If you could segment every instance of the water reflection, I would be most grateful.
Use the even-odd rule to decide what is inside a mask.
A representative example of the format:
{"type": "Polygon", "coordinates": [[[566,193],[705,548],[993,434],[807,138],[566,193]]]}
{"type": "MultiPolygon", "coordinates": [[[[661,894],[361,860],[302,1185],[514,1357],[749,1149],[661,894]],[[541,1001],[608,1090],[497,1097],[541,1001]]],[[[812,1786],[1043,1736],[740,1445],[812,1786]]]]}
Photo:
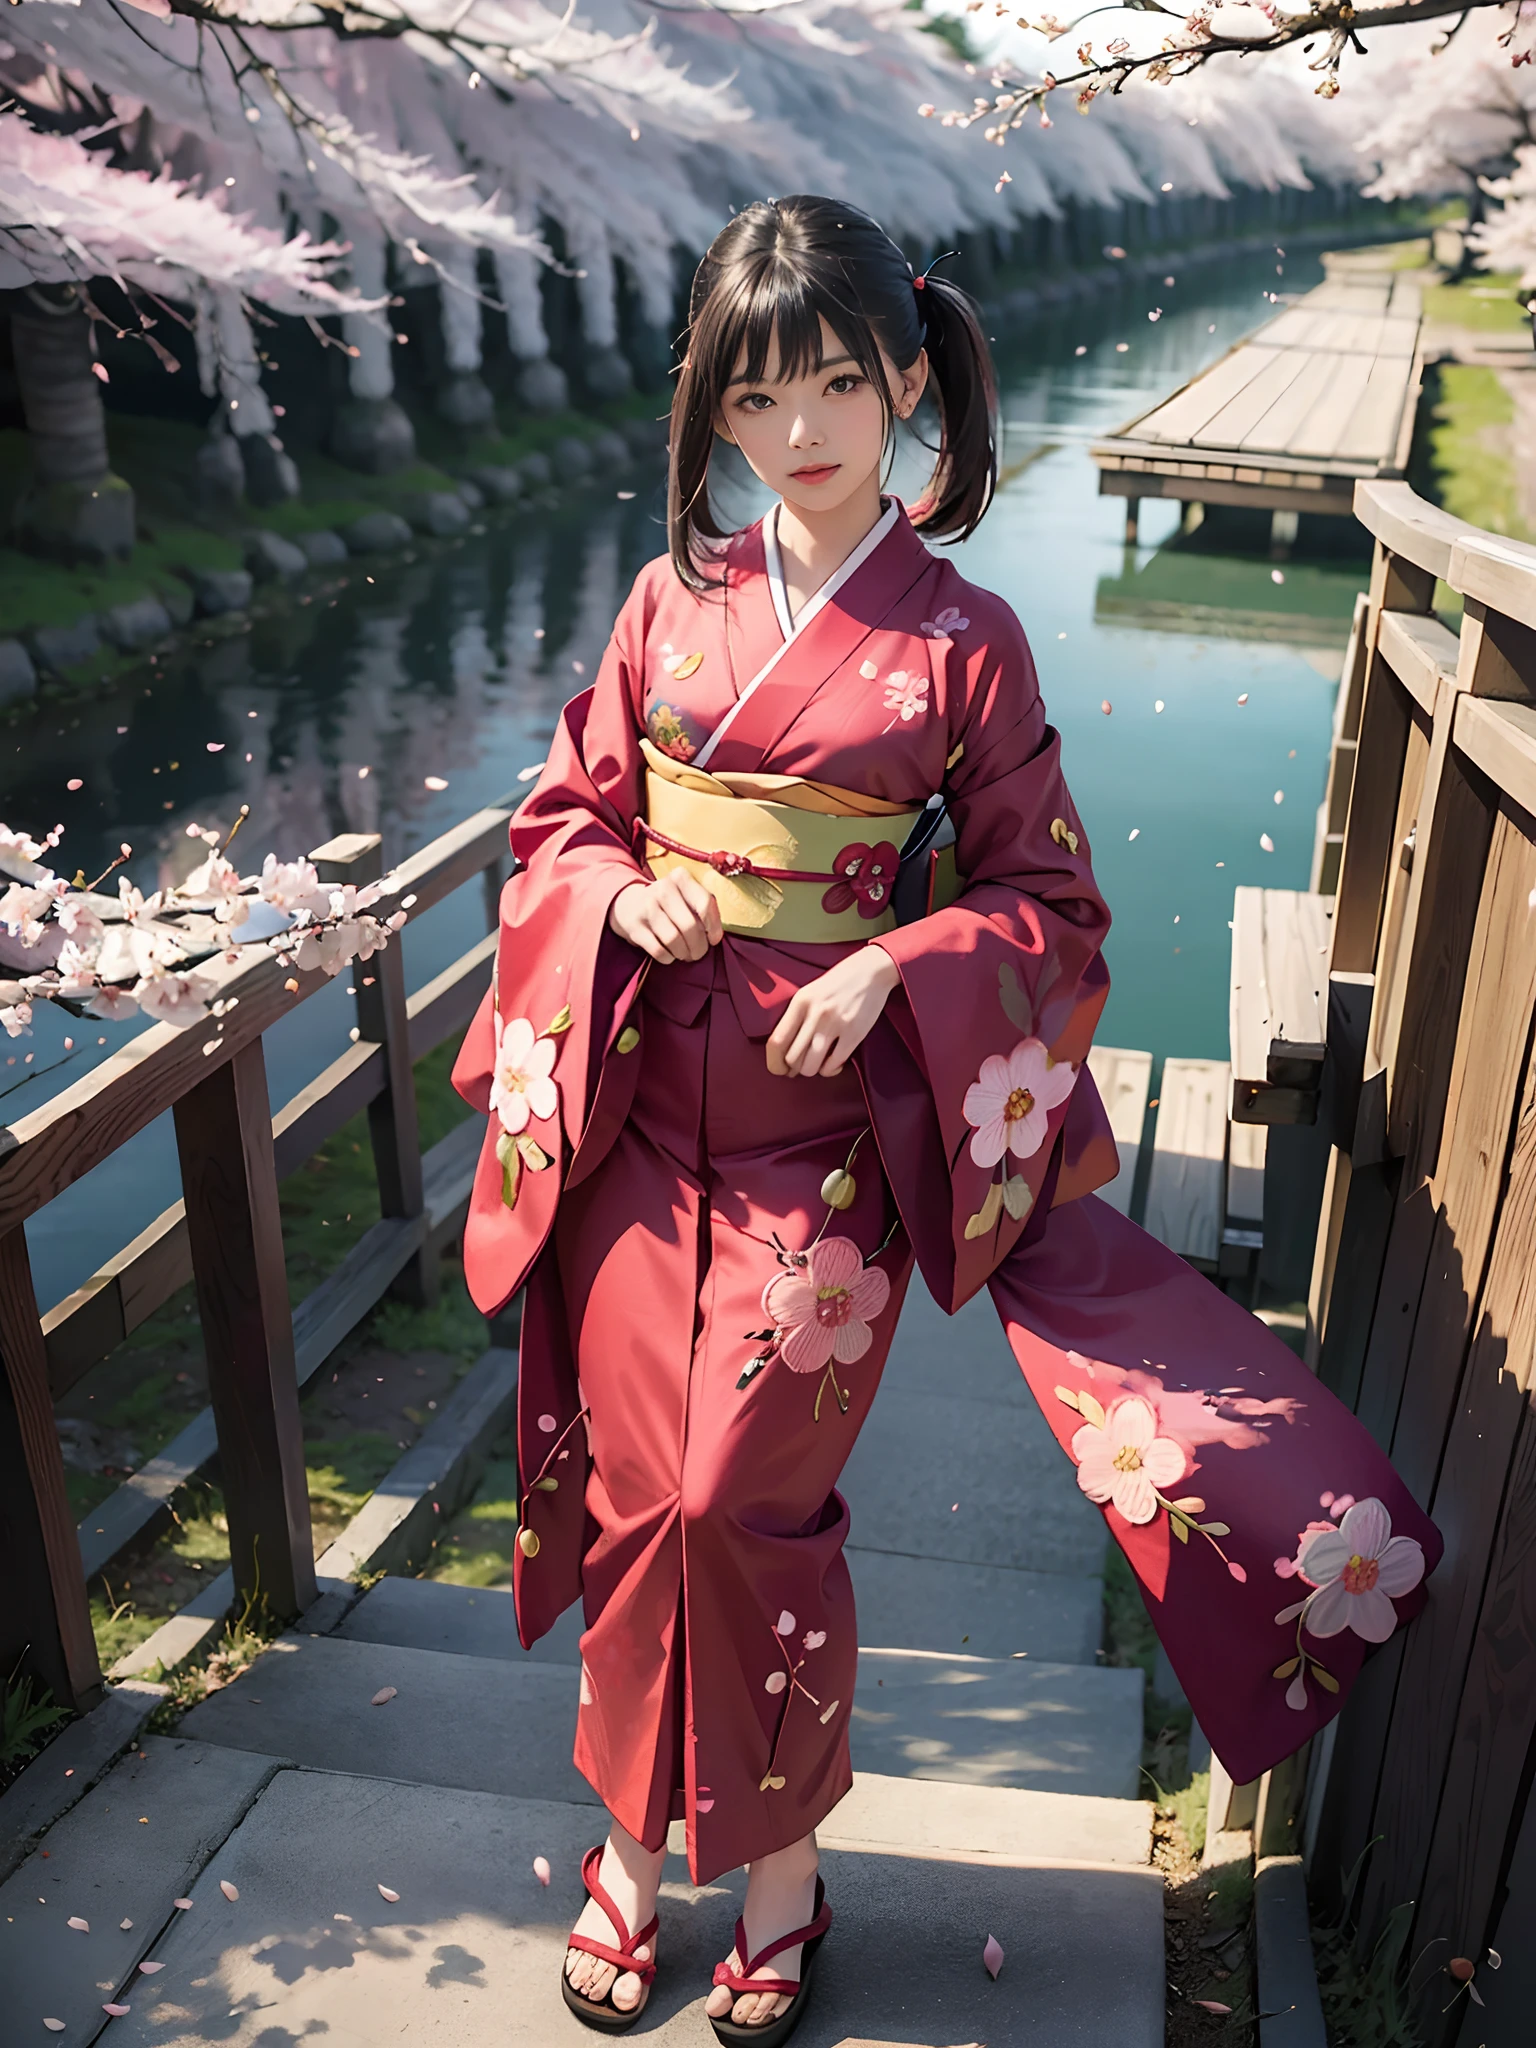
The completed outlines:
{"type": "MultiPolygon", "coordinates": [[[[1121,502],[1099,498],[1085,443],[1190,375],[1273,309],[1259,296],[1273,265],[1193,285],[1187,306],[1170,286],[1002,338],[1006,482],[991,516],[963,551],[965,572],[1005,594],[1025,622],[1115,923],[1105,1041],[1192,1054],[1224,1051],[1230,894],[1236,881],[1304,887],[1325,765],[1333,677],[1308,664],[1341,646],[1359,574],[1355,564],[1293,563],[1274,585],[1267,560],[1150,545],[1126,556],[1121,502]]],[[[0,817],[15,825],[66,823],[68,859],[95,873],[126,839],[137,848],[130,872],[146,888],[181,875],[193,862],[188,823],[228,825],[246,803],[245,852],[294,854],[342,831],[378,831],[393,862],[476,809],[516,791],[518,771],[544,757],[561,704],[595,674],[617,609],[636,571],[664,547],[660,476],[623,479],[638,495],[623,501],[606,489],[482,529],[459,545],[372,569],[353,566],[235,631],[206,631],[195,645],[68,709],[39,707],[8,729],[13,744],[0,768],[0,817]]],[[[29,1229],[41,1301],[55,1301],[179,1192],[168,1118],[48,1208],[29,1229]]],[[[0,1067],[0,1115],[10,1122],[77,1077],[126,1033],[40,1013],[36,1037],[0,1067]]],[[[285,1101],[345,1045],[353,1009],[338,982],[267,1035],[272,1098],[285,1101]]],[[[406,937],[407,980],[414,987],[435,973],[484,930],[481,892],[471,887],[429,914],[406,937]]],[[[1146,504],[1146,541],[1169,540],[1179,508],[1146,504]]],[[[1313,275],[1293,262],[1286,282],[1304,290],[1313,275]]]]}

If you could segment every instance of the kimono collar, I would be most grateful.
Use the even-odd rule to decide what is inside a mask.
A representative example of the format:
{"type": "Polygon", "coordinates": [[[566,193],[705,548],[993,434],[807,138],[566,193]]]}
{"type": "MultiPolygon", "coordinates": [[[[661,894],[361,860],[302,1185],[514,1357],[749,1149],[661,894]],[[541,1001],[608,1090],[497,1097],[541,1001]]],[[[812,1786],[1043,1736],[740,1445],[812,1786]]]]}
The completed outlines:
{"type": "Polygon", "coordinates": [[[881,516],[855,549],[805,603],[797,619],[791,616],[777,535],[778,505],[762,520],[762,536],[766,570],[775,613],[784,640],[788,642],[801,632],[842,586],[860,568],[895,526],[903,511],[897,499],[884,500],[881,516]]]}

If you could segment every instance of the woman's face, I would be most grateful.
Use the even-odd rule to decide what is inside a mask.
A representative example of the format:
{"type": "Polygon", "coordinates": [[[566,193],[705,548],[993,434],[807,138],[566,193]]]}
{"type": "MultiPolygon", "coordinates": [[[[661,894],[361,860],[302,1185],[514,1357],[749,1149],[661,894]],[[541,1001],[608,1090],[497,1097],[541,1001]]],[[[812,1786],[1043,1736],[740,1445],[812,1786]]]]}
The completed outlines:
{"type": "MultiPolygon", "coordinates": [[[[717,432],[738,446],[757,477],[793,507],[813,515],[837,509],[877,475],[886,449],[886,413],[880,394],[823,319],[821,361],[799,377],[783,378],[776,349],[757,382],[744,377],[744,359],[723,396],[716,424],[717,432]]],[[[881,352],[892,407],[901,418],[909,415],[921,395],[928,372],[925,352],[904,374],[881,352]]]]}

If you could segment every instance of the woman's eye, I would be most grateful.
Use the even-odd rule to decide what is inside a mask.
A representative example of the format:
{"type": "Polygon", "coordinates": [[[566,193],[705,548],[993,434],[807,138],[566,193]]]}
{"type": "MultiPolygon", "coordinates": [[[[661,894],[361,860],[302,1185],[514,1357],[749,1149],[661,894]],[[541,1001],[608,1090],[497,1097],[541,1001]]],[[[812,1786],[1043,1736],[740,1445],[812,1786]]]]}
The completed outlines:
{"type": "Polygon", "coordinates": [[[744,396],[739,402],[740,408],[746,410],[761,411],[771,407],[772,401],[765,393],[751,393],[744,396]]]}
{"type": "Polygon", "coordinates": [[[841,373],[830,381],[828,389],[832,395],[847,395],[856,389],[865,380],[853,373],[841,373]]]}

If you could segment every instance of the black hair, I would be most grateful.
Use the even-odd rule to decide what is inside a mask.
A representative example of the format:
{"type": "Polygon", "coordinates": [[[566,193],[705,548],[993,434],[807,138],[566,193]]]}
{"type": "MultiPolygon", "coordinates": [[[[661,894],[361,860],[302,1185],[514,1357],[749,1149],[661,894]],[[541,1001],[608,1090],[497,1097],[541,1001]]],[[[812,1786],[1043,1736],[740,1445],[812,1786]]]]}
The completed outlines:
{"type": "Polygon", "coordinates": [[[668,523],[670,556],[679,579],[696,592],[712,587],[699,562],[727,533],[717,524],[709,502],[708,469],[720,405],[744,355],[747,380],[761,379],[776,348],[779,374],[799,377],[821,360],[823,318],[881,397],[889,433],[894,415],[880,351],[902,372],[926,349],[940,429],[934,471],[911,513],[913,524],[937,538],[964,538],[974,531],[992,498],[997,476],[995,375],[973,300],[938,275],[917,279],[901,249],[872,218],[855,207],[823,197],[800,195],[752,203],[713,241],[694,277],[681,367],[671,409],[668,523]]]}

